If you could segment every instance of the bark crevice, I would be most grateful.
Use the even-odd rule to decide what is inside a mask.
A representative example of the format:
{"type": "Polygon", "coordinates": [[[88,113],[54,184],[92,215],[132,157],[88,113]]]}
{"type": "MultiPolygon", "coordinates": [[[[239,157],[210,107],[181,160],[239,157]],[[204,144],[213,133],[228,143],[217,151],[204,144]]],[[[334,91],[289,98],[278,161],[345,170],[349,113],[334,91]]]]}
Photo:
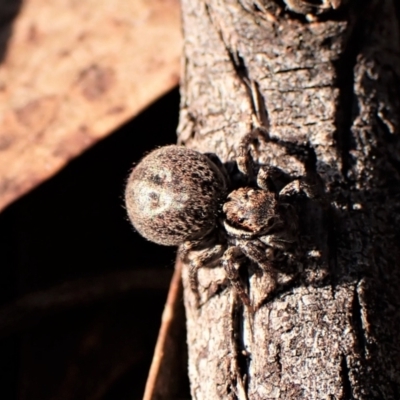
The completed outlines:
{"type": "Polygon", "coordinates": [[[346,356],[342,354],[341,365],[341,376],[343,389],[343,393],[341,399],[342,400],[352,400],[353,398],[351,384],[349,375],[350,371],[347,364],[346,356]]]}
{"type": "Polygon", "coordinates": [[[349,151],[354,148],[355,144],[352,140],[352,128],[355,118],[360,113],[357,109],[356,95],[354,85],[354,70],[357,62],[357,58],[361,50],[364,27],[362,16],[356,20],[349,34],[345,48],[338,60],[332,61],[335,68],[336,79],[335,86],[339,89],[339,94],[336,109],[335,125],[336,129],[334,136],[337,147],[341,160],[341,174],[344,180],[348,181],[348,172],[354,165],[354,161],[349,151]]]}

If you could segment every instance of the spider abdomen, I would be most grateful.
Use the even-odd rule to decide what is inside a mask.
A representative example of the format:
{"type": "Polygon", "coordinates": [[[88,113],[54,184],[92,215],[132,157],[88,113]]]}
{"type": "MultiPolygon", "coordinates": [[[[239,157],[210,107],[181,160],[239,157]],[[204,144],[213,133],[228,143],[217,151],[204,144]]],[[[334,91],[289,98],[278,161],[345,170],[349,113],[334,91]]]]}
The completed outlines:
{"type": "Polygon", "coordinates": [[[129,218],[134,226],[141,235],[154,242],[165,245],[178,245],[187,240],[196,240],[201,238],[214,228],[221,204],[226,194],[227,186],[223,175],[208,157],[193,150],[180,146],[171,145],[160,148],[147,155],[133,170],[129,176],[125,192],[125,200],[129,218]]]}

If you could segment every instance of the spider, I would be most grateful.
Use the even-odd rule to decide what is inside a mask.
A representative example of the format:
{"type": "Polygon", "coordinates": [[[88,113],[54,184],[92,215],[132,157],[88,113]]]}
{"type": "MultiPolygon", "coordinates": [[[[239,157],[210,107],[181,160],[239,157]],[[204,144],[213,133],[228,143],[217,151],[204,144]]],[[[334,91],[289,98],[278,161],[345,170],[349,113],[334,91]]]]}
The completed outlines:
{"type": "Polygon", "coordinates": [[[239,274],[239,267],[248,259],[264,271],[273,275],[280,264],[295,246],[297,238],[298,222],[297,214],[289,199],[298,181],[293,180],[278,190],[281,170],[255,163],[251,153],[252,145],[264,135],[261,129],[256,129],[244,136],[239,148],[239,154],[236,161],[237,169],[229,171],[214,153],[203,154],[182,146],[172,145],[159,148],[147,155],[132,171],[128,179],[125,194],[125,199],[128,215],[133,225],[140,234],[149,240],[164,245],[179,245],[178,253],[182,260],[189,264],[189,276],[190,286],[199,303],[200,297],[198,287],[197,272],[199,268],[222,265],[229,281],[245,304],[250,307],[250,300],[239,274]]]}

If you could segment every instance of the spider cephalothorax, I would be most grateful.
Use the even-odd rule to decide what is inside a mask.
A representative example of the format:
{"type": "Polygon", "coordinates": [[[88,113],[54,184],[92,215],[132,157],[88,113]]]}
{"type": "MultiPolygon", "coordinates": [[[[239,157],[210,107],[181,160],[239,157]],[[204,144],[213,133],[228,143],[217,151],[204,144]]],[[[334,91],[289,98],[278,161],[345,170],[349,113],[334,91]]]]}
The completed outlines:
{"type": "Polygon", "coordinates": [[[288,191],[286,186],[278,192],[274,183],[274,173],[277,169],[257,165],[252,159],[250,148],[259,131],[253,131],[242,140],[237,161],[240,179],[236,178],[237,174],[228,174],[224,166],[215,154],[204,154],[179,146],[168,146],[155,150],[144,158],[133,170],[128,180],[125,195],[128,214],[133,225],[144,237],[159,244],[170,245],[180,245],[179,253],[182,259],[189,264],[189,274],[191,287],[199,301],[197,270],[203,267],[223,266],[230,281],[246,305],[250,305],[249,298],[239,276],[239,267],[246,258],[255,264],[264,271],[273,274],[277,265],[296,243],[297,227],[297,216],[295,210],[285,199],[288,191]]]}

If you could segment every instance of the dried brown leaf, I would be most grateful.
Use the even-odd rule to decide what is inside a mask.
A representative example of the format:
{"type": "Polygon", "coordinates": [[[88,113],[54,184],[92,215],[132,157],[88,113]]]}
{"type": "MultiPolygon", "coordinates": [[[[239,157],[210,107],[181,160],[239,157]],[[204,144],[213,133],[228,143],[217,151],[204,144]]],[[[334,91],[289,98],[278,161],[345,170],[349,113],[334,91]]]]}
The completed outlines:
{"type": "Polygon", "coordinates": [[[38,184],[55,173],[74,157],[146,107],[150,103],[177,84],[179,77],[179,58],[181,50],[179,3],[175,0],[130,1],[116,0],[110,2],[63,0],[48,2],[44,0],[27,0],[23,4],[10,29],[10,21],[0,21],[0,41],[5,39],[7,43],[0,44],[5,53],[0,65],[0,210],[38,184]]]}

